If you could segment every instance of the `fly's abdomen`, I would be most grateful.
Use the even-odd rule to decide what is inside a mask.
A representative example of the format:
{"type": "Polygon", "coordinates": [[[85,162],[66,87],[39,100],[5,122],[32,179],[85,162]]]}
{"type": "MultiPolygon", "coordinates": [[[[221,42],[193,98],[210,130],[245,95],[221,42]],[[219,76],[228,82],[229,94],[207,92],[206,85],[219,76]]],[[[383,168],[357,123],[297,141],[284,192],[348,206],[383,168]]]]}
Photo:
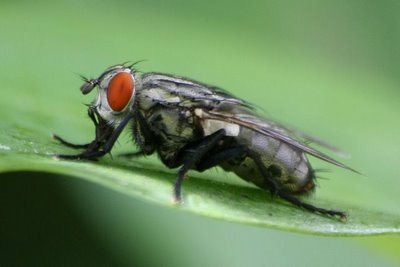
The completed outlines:
{"type": "Polygon", "coordinates": [[[225,163],[221,165],[225,170],[234,172],[243,179],[253,183],[262,188],[269,189],[265,177],[271,177],[276,183],[280,190],[288,192],[301,194],[309,191],[314,188],[314,184],[313,180],[314,176],[313,171],[304,153],[279,140],[244,129],[242,129],[240,134],[237,138],[238,142],[248,147],[251,153],[258,155],[264,167],[263,170],[269,173],[263,174],[252,158],[248,156],[232,161],[225,163]]]}

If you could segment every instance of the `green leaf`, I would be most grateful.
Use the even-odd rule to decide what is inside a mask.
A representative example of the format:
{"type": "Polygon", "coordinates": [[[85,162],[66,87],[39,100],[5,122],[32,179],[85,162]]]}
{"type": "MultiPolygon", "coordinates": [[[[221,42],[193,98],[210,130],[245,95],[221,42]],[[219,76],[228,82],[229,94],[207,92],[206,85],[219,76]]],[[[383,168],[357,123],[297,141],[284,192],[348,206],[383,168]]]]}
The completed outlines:
{"type": "Polygon", "coordinates": [[[343,222],[333,219],[313,214],[297,208],[276,198],[272,198],[268,193],[256,188],[225,183],[199,177],[194,172],[185,182],[183,188],[184,202],[180,204],[173,204],[172,199],[172,188],[175,174],[159,164],[154,163],[151,158],[148,162],[106,157],[98,162],[77,162],[53,159],[52,155],[56,153],[73,153],[73,150],[64,148],[49,137],[30,134],[34,132],[29,130],[2,128],[0,135],[1,172],[18,171],[34,171],[60,173],[77,177],[102,185],[132,197],[149,201],[172,208],[188,211],[210,217],[236,222],[291,231],[327,235],[364,235],[400,232],[400,217],[385,213],[372,211],[361,207],[347,205],[343,203],[316,199],[312,202],[317,205],[325,207],[336,207],[347,211],[350,215],[347,222],[343,222]]]}
{"type": "MultiPolygon", "coordinates": [[[[8,3],[0,9],[0,20],[9,30],[2,33],[4,42],[0,42],[1,57],[0,140],[0,172],[19,171],[34,171],[58,173],[75,176],[131,196],[133,201],[140,199],[214,218],[290,231],[329,235],[359,235],[400,232],[400,211],[398,207],[399,169],[399,131],[398,86],[397,75],[387,78],[349,62],[338,66],[334,58],[321,56],[318,46],[306,49],[297,42],[282,44],[280,37],[274,41],[274,35],[265,34],[265,25],[269,25],[269,20],[262,23],[240,19],[240,24],[248,22],[247,26],[222,28],[216,26],[220,20],[210,21],[201,14],[197,23],[191,24],[190,12],[178,12],[182,17],[162,11],[154,13],[139,5],[110,15],[108,5],[88,5],[88,13],[73,5],[57,6],[42,4],[20,6],[8,3]],[[130,60],[134,61],[143,58],[151,59],[139,67],[144,71],[160,71],[189,76],[207,83],[218,85],[273,113],[275,117],[301,126],[312,134],[321,134],[352,153],[355,160],[346,163],[368,175],[364,178],[335,168],[330,181],[319,179],[316,195],[305,200],[318,206],[346,211],[349,215],[348,221],[344,222],[309,213],[271,196],[266,192],[243,183],[233,174],[211,172],[201,175],[193,172],[183,186],[184,203],[178,206],[171,202],[175,172],[165,168],[153,157],[130,161],[116,157],[119,151],[130,151],[134,149],[129,140],[122,138],[112,160],[108,155],[98,162],[77,162],[56,160],[51,156],[57,153],[77,153],[62,146],[49,138],[53,132],[78,143],[90,141],[93,137],[93,126],[85,116],[85,107],[81,104],[91,101],[92,95],[82,96],[79,91],[80,79],[74,72],[94,77],[110,65],[130,60]],[[180,38],[171,38],[167,33],[173,29],[178,30],[180,38]],[[253,32],[247,30],[257,25],[262,28],[253,32]],[[63,14],[74,14],[74,21],[63,14]],[[36,19],[28,20],[33,13],[36,19]],[[215,40],[210,47],[210,40],[215,40]]],[[[370,44],[375,59],[374,42],[360,41],[364,45],[370,44]]],[[[298,37],[298,27],[294,27],[293,35],[298,37]]],[[[306,36],[320,36],[310,31],[306,36]]],[[[236,16],[230,16],[233,22],[238,22],[236,16]]],[[[315,168],[320,168],[321,163],[316,161],[315,168]]],[[[325,34],[325,28],[321,28],[320,34],[325,34]]],[[[319,44],[311,38],[313,46],[319,44]]],[[[311,30],[316,27],[303,27],[311,30]]]]}

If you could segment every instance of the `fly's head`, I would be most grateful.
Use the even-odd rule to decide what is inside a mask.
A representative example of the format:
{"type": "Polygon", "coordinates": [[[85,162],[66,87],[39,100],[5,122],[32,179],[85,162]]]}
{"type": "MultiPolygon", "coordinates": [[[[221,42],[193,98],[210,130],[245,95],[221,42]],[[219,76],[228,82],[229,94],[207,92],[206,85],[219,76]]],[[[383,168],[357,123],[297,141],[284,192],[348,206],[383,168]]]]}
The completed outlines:
{"type": "Polygon", "coordinates": [[[132,112],[135,95],[135,89],[138,84],[137,79],[135,79],[135,71],[130,67],[123,65],[116,65],[105,70],[97,79],[89,79],[83,78],[85,82],[80,88],[81,92],[84,94],[88,94],[96,87],[98,87],[98,93],[96,98],[93,102],[89,109],[93,110],[97,114],[108,123],[112,125],[118,124],[129,112],[132,112]]]}

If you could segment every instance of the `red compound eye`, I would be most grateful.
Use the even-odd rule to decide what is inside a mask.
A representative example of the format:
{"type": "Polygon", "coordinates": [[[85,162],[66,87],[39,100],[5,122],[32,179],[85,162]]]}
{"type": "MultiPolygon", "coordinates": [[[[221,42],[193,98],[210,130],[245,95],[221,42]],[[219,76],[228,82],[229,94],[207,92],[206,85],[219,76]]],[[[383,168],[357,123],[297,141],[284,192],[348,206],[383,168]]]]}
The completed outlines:
{"type": "Polygon", "coordinates": [[[120,72],[113,77],[109,83],[107,94],[107,98],[109,106],[115,111],[120,111],[124,109],[129,102],[131,98],[134,91],[134,82],[133,78],[131,74],[126,72],[120,72]]]}

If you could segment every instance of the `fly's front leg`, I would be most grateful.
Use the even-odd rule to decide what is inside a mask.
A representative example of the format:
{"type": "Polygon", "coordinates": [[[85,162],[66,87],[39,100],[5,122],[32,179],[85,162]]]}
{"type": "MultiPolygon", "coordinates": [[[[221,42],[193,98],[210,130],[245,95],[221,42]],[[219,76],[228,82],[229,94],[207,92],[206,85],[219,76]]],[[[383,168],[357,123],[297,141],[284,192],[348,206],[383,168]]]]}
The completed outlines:
{"type": "Polygon", "coordinates": [[[53,133],[52,138],[55,140],[59,142],[65,146],[72,148],[79,149],[87,149],[91,144],[92,143],[81,144],[77,144],[71,143],[67,141],[59,136],[53,133]]]}
{"type": "Polygon", "coordinates": [[[186,173],[191,169],[195,169],[196,165],[201,162],[203,158],[209,151],[213,149],[218,142],[225,136],[225,131],[226,130],[222,129],[206,137],[201,141],[194,147],[184,152],[183,166],[179,169],[177,178],[174,187],[174,198],[175,202],[180,202],[181,198],[181,187],[186,173]]]}
{"type": "MultiPolygon", "coordinates": [[[[74,155],[57,155],[56,157],[61,159],[82,160],[88,159],[89,160],[96,160],[107,153],[111,150],[112,145],[106,145],[110,142],[113,132],[113,128],[109,128],[105,129],[98,135],[96,137],[92,142],[86,145],[82,145],[85,149],[84,151],[78,154],[74,155]]],[[[115,140],[111,143],[114,144],[115,140]]],[[[100,131],[95,131],[98,132],[100,131]]]]}
{"type": "Polygon", "coordinates": [[[104,119],[102,119],[100,115],[90,106],[88,110],[88,115],[91,120],[95,126],[95,138],[92,142],[85,144],[74,144],[67,141],[56,135],[53,135],[53,138],[61,143],[66,146],[74,148],[81,148],[85,149],[83,152],[75,155],[56,155],[57,158],[74,160],[75,159],[83,159],[96,160],[98,156],[96,155],[102,148],[106,144],[113,132],[114,128],[108,125],[104,119]]]}
{"type": "Polygon", "coordinates": [[[141,157],[146,154],[143,151],[139,150],[139,151],[123,153],[118,155],[118,157],[129,159],[134,158],[141,157]]]}
{"type": "Polygon", "coordinates": [[[96,136],[95,140],[89,143],[83,144],[75,144],[68,141],[55,134],[52,135],[52,138],[65,146],[77,149],[87,149],[91,146],[93,146],[93,144],[96,140],[100,140],[100,138],[99,137],[103,135],[101,132],[101,131],[105,131],[101,128],[103,127],[99,127],[99,123],[97,119],[96,120],[95,112],[93,108],[89,107],[88,111],[88,115],[89,117],[92,121],[95,126],[96,132],[96,136]]]}
{"type": "Polygon", "coordinates": [[[132,128],[135,143],[139,148],[139,150],[135,152],[124,153],[119,155],[121,157],[128,158],[132,158],[139,157],[152,154],[156,149],[154,142],[154,138],[150,130],[146,121],[141,112],[137,111],[135,114],[135,121],[132,128]]]}
{"type": "Polygon", "coordinates": [[[96,126],[96,136],[95,140],[90,143],[86,150],[79,154],[75,155],[57,155],[58,158],[67,159],[79,159],[77,160],[84,159],[95,160],[100,157],[101,157],[110,152],[117,139],[122,131],[128,123],[133,117],[133,114],[128,114],[124,119],[115,129],[107,124],[99,115],[98,118],[98,123],[96,126]]]}
{"type": "Polygon", "coordinates": [[[57,136],[54,136],[55,139],[60,141],[61,143],[70,147],[79,148],[84,148],[85,150],[79,154],[73,155],[57,155],[56,158],[67,159],[79,159],[77,160],[84,159],[95,160],[99,157],[107,153],[109,150],[104,149],[105,145],[107,144],[111,137],[113,133],[114,129],[106,124],[99,123],[96,127],[96,135],[94,140],[90,143],[82,145],[76,145],[69,143],[62,139],[57,136]]]}

